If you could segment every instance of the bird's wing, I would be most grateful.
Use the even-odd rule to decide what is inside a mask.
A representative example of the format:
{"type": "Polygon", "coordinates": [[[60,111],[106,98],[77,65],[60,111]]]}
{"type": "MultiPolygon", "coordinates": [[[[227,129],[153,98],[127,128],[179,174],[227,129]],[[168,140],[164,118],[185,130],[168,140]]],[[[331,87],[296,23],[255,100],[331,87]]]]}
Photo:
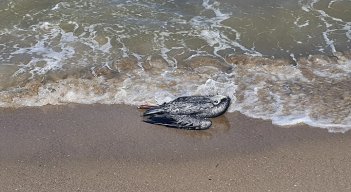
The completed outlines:
{"type": "Polygon", "coordinates": [[[170,103],[167,103],[163,105],[156,107],[151,108],[145,111],[143,115],[144,116],[146,116],[156,114],[161,114],[168,113],[174,115],[193,115],[205,113],[214,106],[213,104],[208,102],[204,103],[192,102],[174,102],[170,103]]]}
{"type": "Polygon", "coordinates": [[[171,102],[175,103],[179,102],[194,103],[210,103],[211,101],[211,99],[207,96],[182,96],[184,97],[179,97],[173,101],[171,102]]]}
{"type": "Polygon", "coordinates": [[[188,115],[192,115],[205,112],[215,106],[213,104],[211,101],[201,101],[197,100],[193,101],[194,100],[189,100],[187,101],[176,101],[169,103],[164,106],[166,112],[171,113],[169,114],[188,115]]]}
{"type": "Polygon", "coordinates": [[[148,116],[144,119],[144,123],[145,122],[153,124],[162,125],[169,127],[173,127],[176,128],[194,130],[199,130],[208,129],[211,125],[212,124],[210,120],[196,117],[197,116],[181,115],[160,114],[156,114],[148,116]]]}

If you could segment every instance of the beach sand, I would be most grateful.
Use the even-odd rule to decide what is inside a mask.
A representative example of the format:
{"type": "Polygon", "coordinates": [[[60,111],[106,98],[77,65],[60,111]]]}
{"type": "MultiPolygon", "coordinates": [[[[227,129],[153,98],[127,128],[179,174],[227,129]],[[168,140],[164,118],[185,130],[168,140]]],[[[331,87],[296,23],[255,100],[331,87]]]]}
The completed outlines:
{"type": "Polygon", "coordinates": [[[272,125],[270,121],[252,119],[238,113],[228,113],[214,120],[214,125],[207,131],[191,131],[174,129],[142,123],[141,111],[134,107],[123,105],[67,105],[65,106],[50,106],[14,109],[0,109],[0,191],[36,191],[95,191],[99,192],[108,191],[258,191],[351,191],[351,131],[344,134],[327,133],[327,130],[305,126],[281,127],[272,125]]]}

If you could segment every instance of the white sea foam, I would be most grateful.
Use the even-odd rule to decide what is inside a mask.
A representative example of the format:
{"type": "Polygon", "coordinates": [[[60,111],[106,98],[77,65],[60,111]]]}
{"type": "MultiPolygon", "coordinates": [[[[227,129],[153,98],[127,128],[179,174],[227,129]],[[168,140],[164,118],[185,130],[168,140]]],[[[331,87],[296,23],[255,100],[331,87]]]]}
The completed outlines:
{"type": "MultiPolygon", "coordinates": [[[[343,26],[342,29],[345,30],[345,36],[350,39],[350,30],[351,22],[347,22],[340,18],[334,17],[326,13],[326,11],[319,9],[315,8],[315,4],[319,3],[319,0],[314,0],[305,2],[302,0],[299,1],[302,9],[303,10],[307,12],[311,11],[315,12],[320,19],[324,24],[326,28],[326,30],[322,32],[322,35],[327,47],[323,49],[330,48],[333,53],[337,52],[337,49],[336,49],[334,40],[330,37],[331,33],[333,33],[337,31],[341,29],[337,27],[335,27],[335,25],[339,25],[343,26]]],[[[299,25],[297,24],[299,19],[299,18],[293,23],[299,27],[303,27],[309,25],[308,20],[306,24],[299,25]]],[[[329,2],[328,7],[331,10],[332,6],[336,1],[333,0],[329,2]]]]}
{"type": "MultiPolygon", "coordinates": [[[[44,75],[49,72],[62,70],[63,67],[76,67],[73,65],[81,66],[92,65],[91,60],[95,60],[106,64],[111,53],[110,52],[113,47],[111,43],[111,38],[108,36],[99,36],[94,29],[99,25],[91,25],[84,28],[84,32],[78,36],[73,32],[81,26],[76,22],[70,21],[66,22],[73,27],[72,31],[66,31],[60,27],[60,23],[41,22],[36,25],[31,26],[31,30],[27,32],[31,33],[36,30],[37,32],[35,45],[18,47],[18,44],[14,45],[15,50],[10,54],[11,56],[7,58],[20,57],[28,55],[31,57],[30,61],[26,63],[20,63],[19,66],[23,66],[14,74],[16,75],[24,73],[28,73],[32,74],[32,77],[44,75]],[[76,57],[82,57],[79,55],[87,55],[86,57],[78,61],[76,57]],[[86,54],[93,50],[94,55],[86,54]],[[97,60],[92,57],[100,57],[101,59],[97,60]],[[75,59],[75,63],[71,62],[75,59]]],[[[27,38],[26,35],[23,39],[27,38]]],[[[8,32],[10,35],[11,31],[8,32]]]]}
{"type": "MultiPolygon", "coordinates": [[[[47,22],[44,22],[39,25],[39,29],[47,30],[47,35],[43,36],[33,47],[20,48],[13,52],[14,55],[19,54],[31,54],[37,56],[32,58],[30,62],[24,67],[30,68],[30,72],[33,75],[37,74],[40,75],[46,74],[48,71],[61,69],[63,64],[63,60],[69,58],[74,55],[75,51],[72,47],[68,47],[64,44],[58,45],[61,49],[61,51],[54,50],[54,47],[48,47],[47,44],[51,38],[56,38],[60,34],[65,41],[69,43],[69,42],[74,41],[75,37],[73,37],[72,33],[64,33],[60,30],[53,28],[51,24],[47,22]],[[45,62],[44,66],[42,67],[37,66],[40,62],[45,62]]],[[[19,70],[23,72],[23,68],[19,70]]]]}
{"type": "Polygon", "coordinates": [[[300,28],[308,26],[310,21],[309,20],[305,20],[304,23],[300,24],[299,24],[301,17],[298,17],[294,22],[294,24],[300,28]]]}
{"type": "Polygon", "coordinates": [[[262,54],[252,49],[247,48],[240,43],[240,33],[236,30],[234,28],[223,25],[222,22],[229,18],[230,18],[231,13],[223,13],[218,7],[220,2],[214,1],[211,5],[209,0],[203,0],[203,6],[206,10],[210,10],[215,13],[215,17],[211,18],[208,18],[200,16],[193,17],[190,22],[192,26],[200,31],[199,36],[205,40],[210,46],[214,48],[214,55],[225,60],[219,53],[220,51],[228,49],[233,49],[235,52],[235,48],[239,48],[240,50],[244,51],[248,54],[258,56],[262,56],[262,54]],[[235,34],[236,39],[230,39],[224,34],[222,29],[227,29],[233,34],[235,34]]]}

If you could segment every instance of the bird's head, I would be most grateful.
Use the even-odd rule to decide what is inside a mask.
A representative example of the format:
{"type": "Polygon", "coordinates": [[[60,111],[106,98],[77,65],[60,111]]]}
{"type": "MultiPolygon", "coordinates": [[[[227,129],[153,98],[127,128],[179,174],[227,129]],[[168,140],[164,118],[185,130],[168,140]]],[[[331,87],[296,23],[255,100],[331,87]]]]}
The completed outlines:
{"type": "Polygon", "coordinates": [[[213,104],[217,106],[217,105],[226,104],[224,105],[229,105],[230,101],[230,98],[228,96],[218,95],[214,95],[216,96],[212,96],[211,99],[213,104]]]}
{"type": "Polygon", "coordinates": [[[213,107],[211,111],[211,115],[212,117],[216,117],[221,115],[226,112],[227,109],[229,108],[231,99],[229,97],[220,95],[216,95],[211,97],[211,100],[214,106],[213,107]]]}

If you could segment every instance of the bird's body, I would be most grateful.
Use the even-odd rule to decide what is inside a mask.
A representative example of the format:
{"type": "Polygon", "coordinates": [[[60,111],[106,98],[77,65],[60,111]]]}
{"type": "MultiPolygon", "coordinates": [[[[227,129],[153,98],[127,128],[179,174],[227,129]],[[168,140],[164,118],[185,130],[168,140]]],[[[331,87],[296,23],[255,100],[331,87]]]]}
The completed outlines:
{"type": "Polygon", "coordinates": [[[181,128],[188,129],[206,129],[210,127],[212,123],[208,118],[216,117],[223,114],[228,108],[230,104],[230,98],[225,96],[217,95],[213,96],[192,96],[180,97],[170,102],[163,104],[159,106],[155,106],[151,107],[143,114],[145,118],[144,121],[148,123],[163,125],[171,127],[181,128]]]}

